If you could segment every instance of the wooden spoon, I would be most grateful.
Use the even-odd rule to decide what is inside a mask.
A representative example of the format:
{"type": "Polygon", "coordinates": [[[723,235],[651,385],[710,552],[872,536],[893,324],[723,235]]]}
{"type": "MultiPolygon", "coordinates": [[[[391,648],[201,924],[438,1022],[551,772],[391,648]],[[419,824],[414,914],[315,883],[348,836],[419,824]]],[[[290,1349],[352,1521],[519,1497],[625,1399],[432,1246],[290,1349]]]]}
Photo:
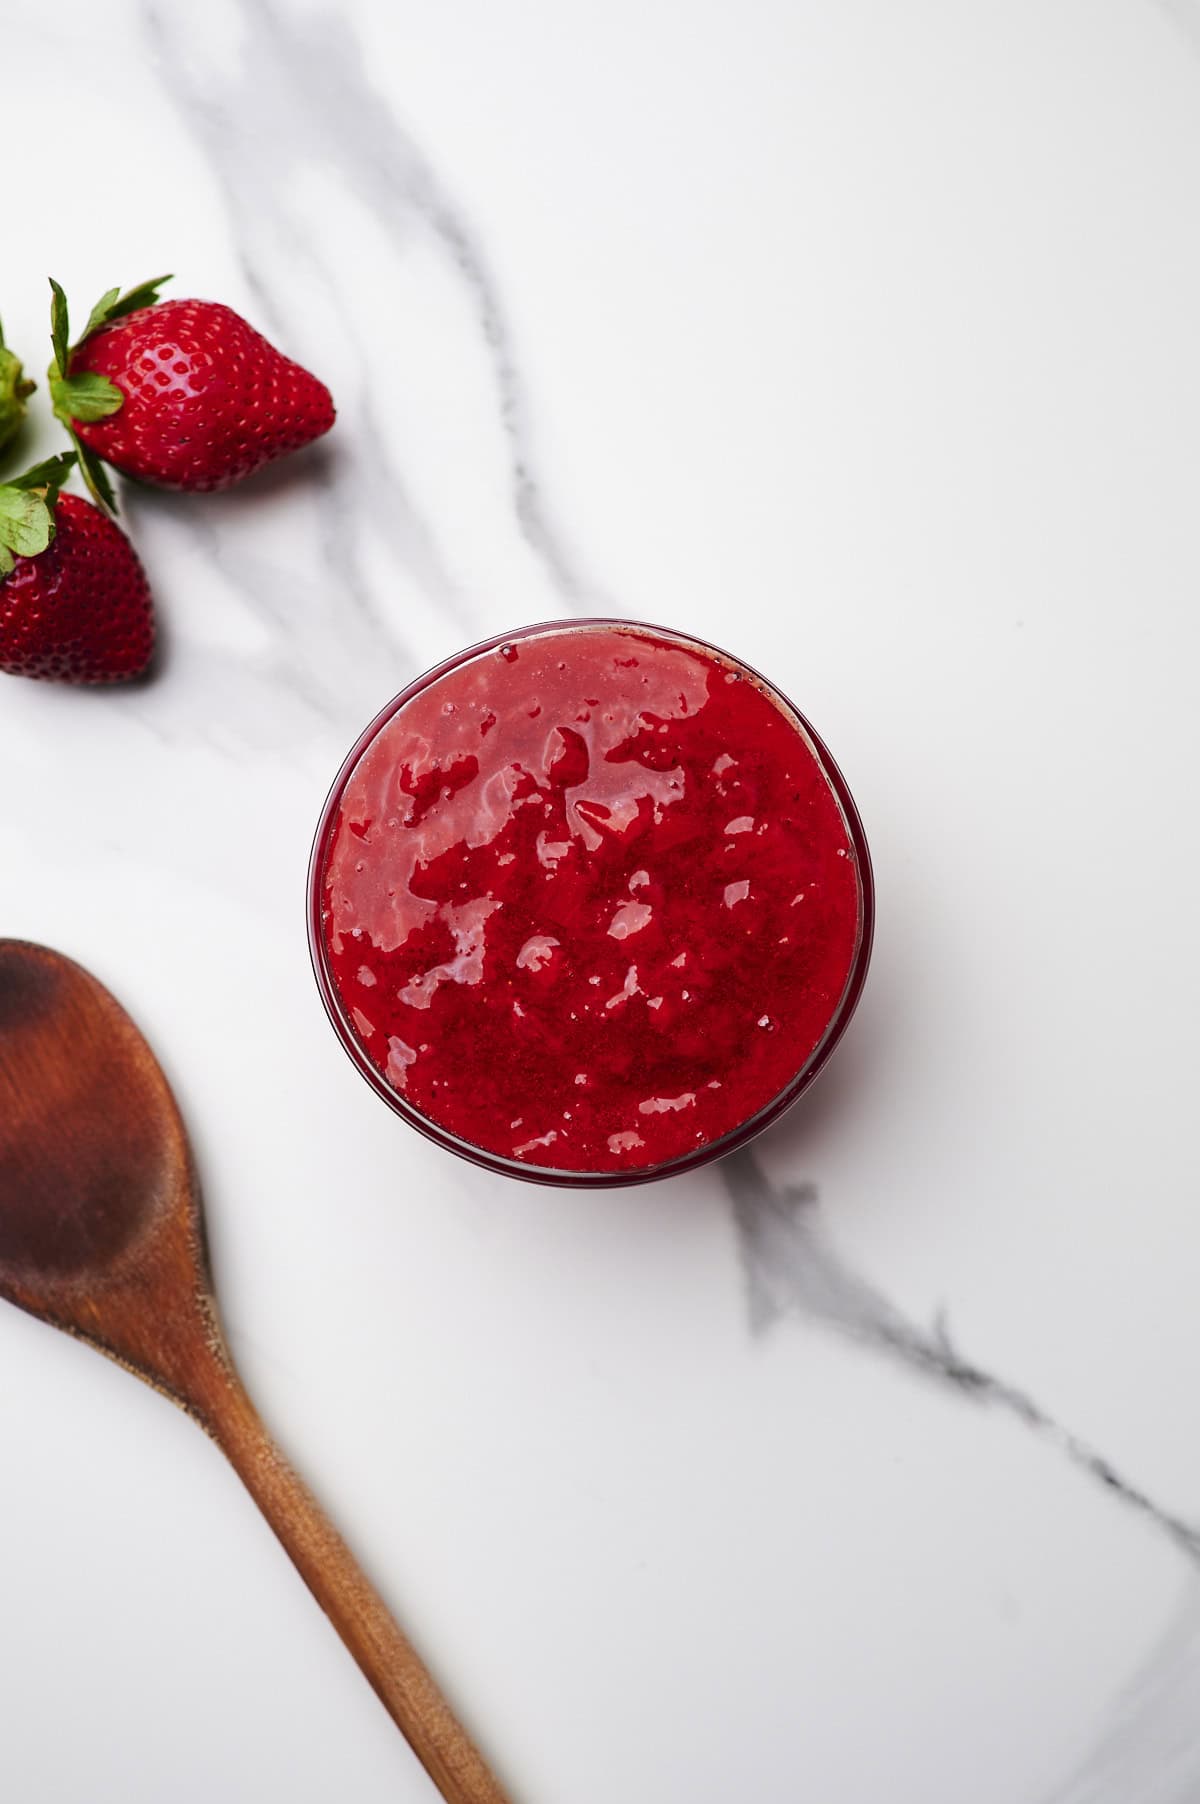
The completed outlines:
{"type": "Polygon", "coordinates": [[[0,1296],[98,1348],[180,1405],[217,1441],[448,1804],[505,1804],[504,1795],[421,1662],[321,1510],[268,1437],[234,1369],[217,1317],[196,1179],[182,1119],[162,1071],[132,1019],[89,973],[57,952],[27,943],[0,939],[0,1296]]]}

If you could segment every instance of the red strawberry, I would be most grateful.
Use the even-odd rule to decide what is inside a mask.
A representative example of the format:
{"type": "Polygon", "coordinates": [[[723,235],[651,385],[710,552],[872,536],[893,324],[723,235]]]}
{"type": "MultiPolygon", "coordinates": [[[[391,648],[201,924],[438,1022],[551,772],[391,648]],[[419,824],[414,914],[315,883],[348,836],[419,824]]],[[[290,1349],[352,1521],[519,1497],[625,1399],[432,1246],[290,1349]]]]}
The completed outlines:
{"type": "Polygon", "coordinates": [[[316,377],[285,357],[236,313],[222,304],[195,300],[159,302],[157,291],[166,276],[120,295],[113,289],[94,307],[81,342],[69,351],[66,302],[57,283],[52,317],[56,360],[50,371],[55,411],[77,440],[84,476],[106,502],[112,494],[95,467],[98,458],[147,483],[187,491],[221,490],[330,430],[336,413],[329,391],[316,377]]]}
{"type": "Polygon", "coordinates": [[[75,458],[68,454],[36,467],[16,482],[0,488],[0,669],[13,674],[80,684],[112,683],[140,675],[149,663],[155,642],[152,603],[145,574],[130,541],[113,521],[81,496],[57,494],[75,458]]]}

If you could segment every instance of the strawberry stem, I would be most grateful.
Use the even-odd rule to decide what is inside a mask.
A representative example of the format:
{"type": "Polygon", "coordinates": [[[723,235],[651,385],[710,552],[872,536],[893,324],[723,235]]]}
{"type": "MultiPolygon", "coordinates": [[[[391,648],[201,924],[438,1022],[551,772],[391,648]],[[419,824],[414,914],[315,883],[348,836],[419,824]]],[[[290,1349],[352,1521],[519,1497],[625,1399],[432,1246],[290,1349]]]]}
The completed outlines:
{"type": "Polygon", "coordinates": [[[118,503],[105,465],[95,453],[81,441],[72,427],[68,426],[81,477],[92,498],[101,509],[114,517],[119,513],[118,503]]]}

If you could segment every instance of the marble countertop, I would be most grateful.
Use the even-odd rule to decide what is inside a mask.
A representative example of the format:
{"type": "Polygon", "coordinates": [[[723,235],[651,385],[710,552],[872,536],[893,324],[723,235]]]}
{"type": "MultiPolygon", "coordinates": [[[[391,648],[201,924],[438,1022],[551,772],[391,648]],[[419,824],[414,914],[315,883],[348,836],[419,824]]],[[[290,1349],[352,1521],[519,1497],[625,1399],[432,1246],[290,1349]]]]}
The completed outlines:
{"type": "MultiPolygon", "coordinates": [[[[66,949],[115,988],[159,1048],[195,1136],[230,1342],[259,1405],[428,1657],[522,1804],[1184,1804],[1200,1796],[1200,1449],[1190,1403],[1200,1366],[1196,1081],[1200,595],[1200,0],[862,0],[449,4],[68,1],[4,19],[10,219],[0,297],[9,343],[41,368],[49,271],[85,306],[104,288],[173,267],[176,293],[223,298],[331,383],[341,415],[327,442],[222,498],[126,493],[126,520],[152,577],[166,641],[156,681],[119,694],[2,681],[0,930],[66,949]],[[879,885],[876,958],[858,1016],[822,1082],[754,1148],[690,1178],[630,1192],[563,1193],[495,1178],[429,1146],[380,1106],[329,1032],[307,965],[303,879],[313,825],[341,757],[374,710],[422,668],[487,633],[586,610],[664,621],[727,644],[790,692],[836,753],[864,814],[879,885]]],[[[434,1793],[213,1446],[159,1397],[11,1308],[0,1312],[0,1721],[6,1789],[23,1804],[430,1802],[434,1793]]]]}

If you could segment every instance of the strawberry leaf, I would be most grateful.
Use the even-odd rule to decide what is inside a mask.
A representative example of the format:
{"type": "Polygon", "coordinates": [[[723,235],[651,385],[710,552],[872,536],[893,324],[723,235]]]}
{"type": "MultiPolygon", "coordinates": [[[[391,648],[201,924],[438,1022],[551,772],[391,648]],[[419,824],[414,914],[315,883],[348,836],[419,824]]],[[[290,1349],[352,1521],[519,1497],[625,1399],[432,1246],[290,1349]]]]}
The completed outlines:
{"type": "Polygon", "coordinates": [[[148,280],[125,292],[109,310],[108,318],[112,320],[157,303],[160,298],[158,290],[173,279],[172,274],[166,274],[148,280]]]}
{"type": "Polygon", "coordinates": [[[41,489],[59,491],[77,460],[76,452],[69,452],[56,455],[37,464],[20,476],[12,478],[5,486],[14,490],[41,489]]]}
{"type": "Polygon", "coordinates": [[[20,557],[35,557],[46,550],[54,533],[53,512],[43,495],[11,485],[0,486],[0,545],[7,551],[20,557]]]}
{"type": "Polygon", "coordinates": [[[51,322],[52,343],[58,375],[65,375],[68,359],[69,325],[68,305],[63,289],[53,278],[49,278],[52,291],[51,322]]]}
{"type": "Polygon", "coordinates": [[[119,287],[113,287],[105,293],[92,309],[81,339],[86,340],[91,334],[109,319],[112,306],[117,302],[120,292],[119,287]]]}
{"type": "Polygon", "coordinates": [[[109,289],[93,308],[82,336],[81,343],[102,326],[133,312],[155,304],[159,299],[158,289],[173,278],[169,275],[163,275],[142,283],[122,294],[118,288],[109,289]]]}
{"type": "Polygon", "coordinates": [[[122,391],[105,376],[97,372],[86,371],[70,377],[51,377],[50,390],[53,409],[57,417],[65,423],[76,420],[88,423],[108,417],[119,410],[125,401],[122,391]]]}
{"type": "Polygon", "coordinates": [[[46,550],[55,536],[55,513],[60,489],[76,461],[76,453],[64,453],[45,460],[0,487],[0,579],[13,571],[15,557],[36,557],[46,550]]]}

